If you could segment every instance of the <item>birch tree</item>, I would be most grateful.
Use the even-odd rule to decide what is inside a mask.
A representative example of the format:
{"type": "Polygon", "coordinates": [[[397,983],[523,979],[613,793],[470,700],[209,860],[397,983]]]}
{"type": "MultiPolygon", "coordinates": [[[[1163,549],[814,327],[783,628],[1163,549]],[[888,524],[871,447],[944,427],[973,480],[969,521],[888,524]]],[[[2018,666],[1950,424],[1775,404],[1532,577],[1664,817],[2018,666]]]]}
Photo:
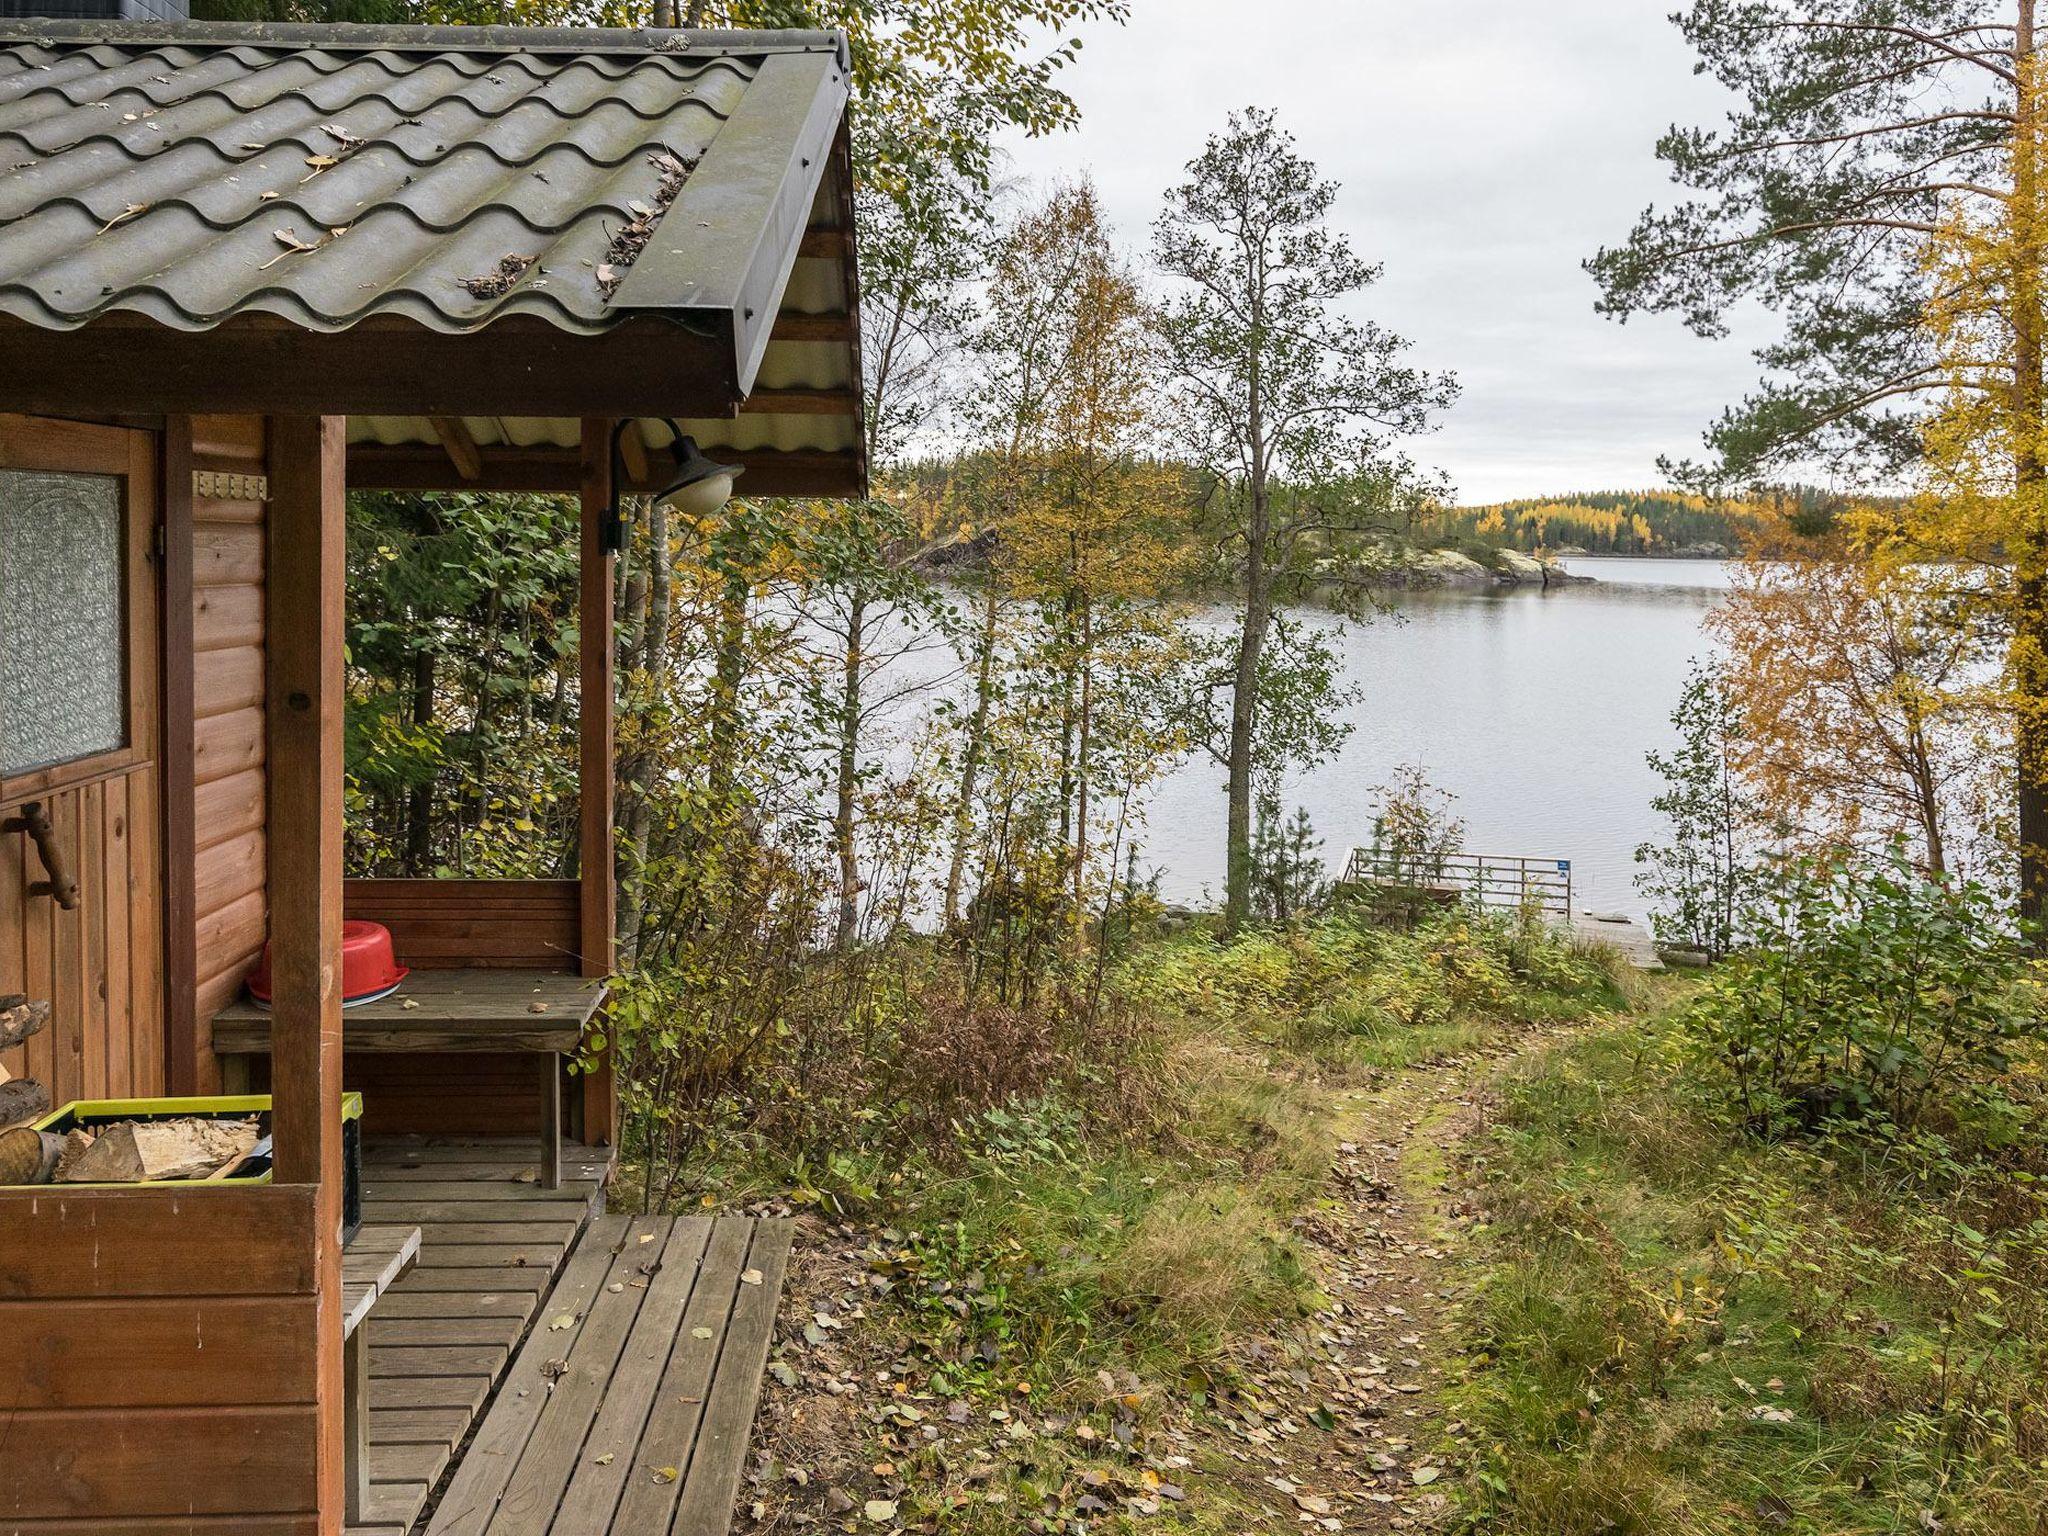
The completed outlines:
{"type": "Polygon", "coordinates": [[[1175,381],[1187,450],[1218,482],[1229,550],[1242,572],[1242,605],[1229,675],[1226,923],[1234,930],[1251,917],[1260,683],[1272,632],[1278,576],[1310,539],[1330,546],[1377,511],[1378,499],[1345,494],[1346,487],[1412,481],[1416,471],[1395,448],[1400,438],[1428,430],[1432,416],[1455,399],[1454,380],[1407,364],[1405,339],[1349,312],[1353,300],[1378,280],[1382,269],[1359,258],[1330,222],[1339,188],[1298,152],[1271,110],[1237,112],[1187,167],[1188,179],[1170,192],[1153,231],[1156,262],[1177,285],[1158,313],[1167,368],[1175,381]]]}

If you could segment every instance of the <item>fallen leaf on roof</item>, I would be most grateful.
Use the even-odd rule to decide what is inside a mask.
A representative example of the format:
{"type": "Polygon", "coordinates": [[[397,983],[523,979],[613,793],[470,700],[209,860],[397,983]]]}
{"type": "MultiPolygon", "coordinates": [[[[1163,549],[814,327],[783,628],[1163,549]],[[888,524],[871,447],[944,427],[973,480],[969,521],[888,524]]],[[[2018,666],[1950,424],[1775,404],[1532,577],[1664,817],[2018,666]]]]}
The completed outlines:
{"type": "Polygon", "coordinates": [[[123,211],[106,222],[96,233],[103,234],[114,227],[146,211],[150,204],[145,203],[130,203],[125,206],[123,211]]]}
{"type": "Polygon", "coordinates": [[[262,265],[259,270],[267,269],[292,254],[311,252],[320,248],[322,241],[307,242],[297,235],[296,231],[289,228],[280,228],[273,231],[273,237],[287,248],[262,265]]]}

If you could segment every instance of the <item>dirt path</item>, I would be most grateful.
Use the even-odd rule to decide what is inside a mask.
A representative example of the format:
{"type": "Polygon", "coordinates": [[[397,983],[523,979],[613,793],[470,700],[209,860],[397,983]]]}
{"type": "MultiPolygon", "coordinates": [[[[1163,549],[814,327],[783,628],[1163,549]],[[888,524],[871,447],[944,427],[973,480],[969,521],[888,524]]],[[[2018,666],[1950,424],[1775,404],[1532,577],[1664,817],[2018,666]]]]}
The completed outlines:
{"type": "MultiPolygon", "coordinates": [[[[1012,1410],[934,1401],[919,1391],[924,1372],[876,1306],[886,1235],[809,1221],[799,1247],[757,1437],[758,1449],[735,1529],[753,1536],[805,1530],[1041,1533],[1154,1529],[1211,1533],[1427,1531],[1448,1509],[1458,1434],[1439,1401],[1461,1287],[1445,1260],[1445,1235],[1470,1209],[1454,1180],[1459,1146],[1481,1120],[1474,1094],[1499,1057],[1479,1054],[1412,1067],[1344,1100],[1343,1135],[1326,1201],[1298,1221],[1328,1304],[1290,1329],[1243,1341],[1232,1351],[1238,1379],[1202,1409],[1112,1422],[1107,1433],[1017,1404],[1012,1410]],[[997,1508],[1001,1469],[1065,1461],[1072,1465],[1039,1509],[997,1508]],[[1091,1453],[1113,1471],[1079,1470],[1091,1453]],[[1038,1442],[1064,1442],[1053,1456],[1038,1442]]],[[[1104,1380],[1107,1393],[1139,1386],[1104,1380]]]]}
{"type": "Polygon", "coordinates": [[[1432,1062],[1392,1076],[1379,1089],[1354,1095],[1349,1137],[1339,1146],[1331,1207],[1304,1220],[1301,1236],[1316,1248],[1329,1305],[1291,1333],[1246,1344],[1237,1351],[1242,1367],[1269,1395],[1257,1409],[1215,1426],[1214,1450],[1240,1470],[1239,1489],[1261,1494],[1270,1529],[1357,1532],[1428,1529],[1448,1508],[1444,1489],[1456,1473],[1445,1447],[1457,1437],[1439,1402],[1450,1329],[1463,1289],[1445,1261],[1446,1224],[1464,1218],[1466,1201],[1451,1185],[1458,1146],[1480,1122],[1473,1089],[1489,1061],[1475,1057],[1432,1062]]]}

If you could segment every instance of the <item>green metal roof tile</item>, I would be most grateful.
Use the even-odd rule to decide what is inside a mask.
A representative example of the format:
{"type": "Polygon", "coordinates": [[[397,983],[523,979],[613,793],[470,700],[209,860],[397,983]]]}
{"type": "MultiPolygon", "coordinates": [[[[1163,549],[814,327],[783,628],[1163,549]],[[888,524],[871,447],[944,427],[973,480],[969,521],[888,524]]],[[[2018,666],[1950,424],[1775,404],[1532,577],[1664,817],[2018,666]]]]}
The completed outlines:
{"type": "Polygon", "coordinates": [[[718,319],[732,330],[742,391],[751,379],[847,97],[843,40],[833,33],[717,33],[0,22],[0,315],[61,329],[126,312],[186,331],[265,314],[319,332],[387,314],[462,333],[515,313],[588,335],[648,313],[718,319]],[[622,226],[654,216],[654,234],[637,249],[616,243],[622,226]],[[665,211],[661,203],[675,163],[690,169],[665,211]],[[508,257],[521,269],[510,281],[491,280],[508,257]]]}

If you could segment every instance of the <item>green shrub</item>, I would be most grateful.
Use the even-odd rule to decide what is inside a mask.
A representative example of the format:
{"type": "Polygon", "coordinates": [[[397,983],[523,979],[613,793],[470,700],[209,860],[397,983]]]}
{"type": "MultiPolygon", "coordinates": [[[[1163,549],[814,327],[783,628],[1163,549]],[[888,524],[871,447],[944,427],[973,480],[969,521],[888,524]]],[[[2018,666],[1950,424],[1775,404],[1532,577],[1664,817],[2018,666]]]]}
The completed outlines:
{"type": "Polygon", "coordinates": [[[1700,1048],[1727,1074],[1722,1080],[1745,1116],[1768,1132],[1882,1115],[1898,1127],[1912,1127],[1935,1108],[1950,1113],[1995,1107],[2013,1044],[2036,1033],[2035,1004],[2024,953],[1992,894],[1976,882],[1925,878],[1896,846],[1881,857],[1791,864],[1768,880],[1744,917],[1755,943],[1722,967],[1691,1011],[1690,1026],[1700,1048]]]}

